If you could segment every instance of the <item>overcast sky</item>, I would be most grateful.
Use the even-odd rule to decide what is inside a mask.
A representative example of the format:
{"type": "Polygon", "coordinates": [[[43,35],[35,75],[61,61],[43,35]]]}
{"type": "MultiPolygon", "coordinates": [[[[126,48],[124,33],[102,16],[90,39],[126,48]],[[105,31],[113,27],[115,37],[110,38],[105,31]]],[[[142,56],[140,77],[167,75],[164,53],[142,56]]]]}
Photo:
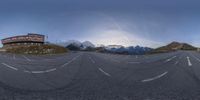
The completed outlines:
{"type": "Polygon", "coordinates": [[[123,45],[127,46],[132,45],[139,45],[153,47],[157,47],[168,43],[174,41],[187,42],[200,47],[200,1],[198,0],[3,0],[5,1],[0,0],[0,39],[11,36],[17,35],[21,35],[25,34],[29,32],[38,33],[48,35],[49,39],[48,40],[52,42],[61,42],[69,40],[76,40],[83,41],[88,40],[96,44],[102,44],[106,45],[115,44],[123,45]]]}

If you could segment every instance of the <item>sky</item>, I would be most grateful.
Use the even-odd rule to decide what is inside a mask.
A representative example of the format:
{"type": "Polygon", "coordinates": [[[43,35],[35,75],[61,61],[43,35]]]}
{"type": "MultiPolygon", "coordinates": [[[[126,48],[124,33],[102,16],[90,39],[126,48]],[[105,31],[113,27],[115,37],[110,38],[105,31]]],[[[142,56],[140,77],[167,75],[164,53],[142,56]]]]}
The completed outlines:
{"type": "Polygon", "coordinates": [[[189,43],[200,48],[200,2],[199,0],[0,0],[0,39],[12,36],[19,35],[23,35],[29,33],[37,33],[41,34],[48,35],[48,41],[55,43],[65,42],[69,40],[90,41],[97,45],[103,44],[106,45],[115,45],[134,46],[138,45],[151,47],[155,48],[164,45],[173,41],[184,42],[189,43]]]}

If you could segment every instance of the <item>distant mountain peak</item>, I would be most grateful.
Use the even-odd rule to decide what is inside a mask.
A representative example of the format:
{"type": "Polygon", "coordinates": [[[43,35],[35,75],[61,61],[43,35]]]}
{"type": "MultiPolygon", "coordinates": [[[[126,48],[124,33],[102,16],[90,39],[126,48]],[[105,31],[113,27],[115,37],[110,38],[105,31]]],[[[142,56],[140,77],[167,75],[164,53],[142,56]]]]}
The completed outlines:
{"type": "Polygon", "coordinates": [[[95,48],[95,45],[89,41],[79,42],[81,41],[73,40],[68,40],[67,42],[63,42],[58,44],[59,45],[67,48],[71,50],[84,50],[90,48],[95,48]]]}
{"type": "Polygon", "coordinates": [[[95,47],[95,45],[89,41],[84,41],[82,44],[83,47],[86,48],[90,47],[93,48],[95,47]]]}

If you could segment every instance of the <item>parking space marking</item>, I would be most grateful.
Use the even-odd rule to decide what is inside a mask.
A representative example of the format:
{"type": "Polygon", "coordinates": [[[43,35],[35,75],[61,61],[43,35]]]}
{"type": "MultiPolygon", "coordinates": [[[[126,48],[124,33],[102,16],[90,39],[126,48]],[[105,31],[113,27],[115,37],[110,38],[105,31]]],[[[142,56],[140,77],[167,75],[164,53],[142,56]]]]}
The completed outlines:
{"type": "Polygon", "coordinates": [[[9,68],[14,70],[18,70],[18,69],[5,63],[3,63],[1,64],[9,68]]]}

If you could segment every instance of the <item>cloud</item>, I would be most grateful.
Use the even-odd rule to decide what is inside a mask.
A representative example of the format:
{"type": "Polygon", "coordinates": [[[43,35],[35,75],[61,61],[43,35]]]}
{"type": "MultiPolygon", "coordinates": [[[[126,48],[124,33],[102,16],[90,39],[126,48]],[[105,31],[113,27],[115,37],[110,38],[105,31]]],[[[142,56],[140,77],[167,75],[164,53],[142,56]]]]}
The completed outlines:
{"type": "Polygon", "coordinates": [[[91,41],[97,45],[103,44],[104,45],[115,45],[132,46],[140,45],[142,46],[153,47],[153,48],[163,45],[163,43],[155,41],[153,41],[148,39],[142,38],[133,34],[130,34],[129,32],[118,30],[108,30],[104,31],[99,31],[94,35],[90,36],[89,38],[85,38],[85,40],[89,40],[91,41]]]}

